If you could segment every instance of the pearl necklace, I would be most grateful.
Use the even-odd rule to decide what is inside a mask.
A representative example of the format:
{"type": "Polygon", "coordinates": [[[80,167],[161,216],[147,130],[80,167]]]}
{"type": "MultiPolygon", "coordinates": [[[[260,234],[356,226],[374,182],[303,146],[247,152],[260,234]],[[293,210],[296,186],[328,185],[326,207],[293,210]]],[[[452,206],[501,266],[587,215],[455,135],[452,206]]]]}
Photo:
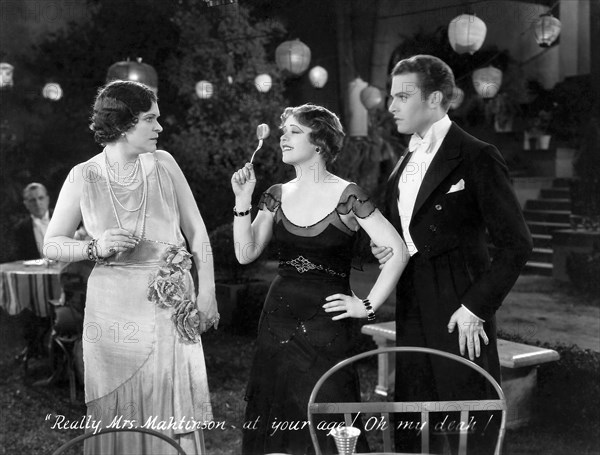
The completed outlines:
{"type": "Polygon", "coordinates": [[[147,177],[143,161],[139,159],[142,173],[142,181],[143,189],[140,204],[136,209],[128,209],[121,204],[114,192],[111,186],[109,177],[106,179],[111,205],[119,228],[123,229],[114,201],[116,200],[120,207],[131,213],[138,211],[143,207],[142,212],[142,224],[140,238],[143,239],[145,235],[146,218],[148,193],[147,177]]]}
{"type": "Polygon", "coordinates": [[[107,170],[108,175],[112,178],[115,183],[123,187],[129,186],[130,184],[134,182],[134,179],[138,172],[140,161],[139,154],[136,160],[132,170],[129,174],[123,177],[123,184],[119,180],[119,176],[117,172],[115,172],[109,162],[106,150],[104,150],[104,153],[107,170]]]}

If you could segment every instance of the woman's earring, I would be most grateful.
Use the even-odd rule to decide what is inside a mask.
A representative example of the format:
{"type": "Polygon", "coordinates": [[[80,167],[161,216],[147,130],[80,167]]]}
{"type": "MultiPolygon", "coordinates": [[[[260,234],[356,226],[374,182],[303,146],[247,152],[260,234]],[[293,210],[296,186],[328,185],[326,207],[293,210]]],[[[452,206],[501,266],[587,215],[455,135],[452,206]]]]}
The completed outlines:
{"type": "Polygon", "coordinates": [[[320,147],[316,147],[316,149],[315,149],[317,153],[320,153],[321,151],[320,147]]]}

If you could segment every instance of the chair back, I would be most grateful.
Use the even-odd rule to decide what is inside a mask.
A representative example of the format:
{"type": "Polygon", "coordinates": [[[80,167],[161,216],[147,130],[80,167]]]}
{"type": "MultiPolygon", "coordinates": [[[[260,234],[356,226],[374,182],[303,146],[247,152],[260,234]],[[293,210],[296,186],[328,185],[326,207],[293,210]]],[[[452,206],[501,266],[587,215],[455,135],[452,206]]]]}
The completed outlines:
{"type": "Polygon", "coordinates": [[[106,428],[94,433],[87,433],[79,436],[71,440],[64,444],[52,453],[52,455],[59,455],[64,453],[69,449],[87,439],[109,433],[122,432],[135,432],[148,434],[161,439],[169,444],[177,450],[178,455],[187,455],[181,446],[175,441],[169,437],[155,430],[143,428],[134,428],[130,429],[120,428],[106,428]]]}
{"type": "Polygon", "coordinates": [[[53,312],[53,328],[56,334],[63,336],[68,336],[79,335],[82,333],[87,286],[87,282],[94,265],[93,261],[80,261],[67,264],[62,270],[60,274],[60,282],[63,294],[60,302],[49,301],[54,305],[53,312]]]}
{"type": "MultiPolygon", "coordinates": [[[[352,415],[362,413],[377,414],[381,415],[381,424],[384,452],[392,454],[393,423],[390,419],[390,414],[396,414],[420,412],[422,428],[421,433],[421,451],[426,454],[429,450],[429,438],[430,432],[429,413],[437,412],[441,409],[450,409],[454,412],[459,410],[461,422],[467,422],[469,417],[469,411],[502,411],[501,422],[494,455],[500,455],[505,432],[507,407],[505,396],[500,386],[494,378],[485,370],[471,361],[459,356],[446,352],[424,347],[388,347],[369,351],[355,355],[336,364],[323,374],[314,386],[308,402],[307,413],[309,428],[316,455],[322,455],[313,418],[314,414],[344,414],[345,425],[351,426],[353,419],[352,415]],[[339,370],[359,360],[376,355],[387,355],[391,353],[417,353],[433,355],[456,361],[474,370],[486,378],[498,395],[498,399],[406,402],[353,402],[337,403],[315,402],[318,393],[325,381],[339,370]]],[[[459,440],[459,455],[466,455],[468,429],[461,426],[459,440]]]]}

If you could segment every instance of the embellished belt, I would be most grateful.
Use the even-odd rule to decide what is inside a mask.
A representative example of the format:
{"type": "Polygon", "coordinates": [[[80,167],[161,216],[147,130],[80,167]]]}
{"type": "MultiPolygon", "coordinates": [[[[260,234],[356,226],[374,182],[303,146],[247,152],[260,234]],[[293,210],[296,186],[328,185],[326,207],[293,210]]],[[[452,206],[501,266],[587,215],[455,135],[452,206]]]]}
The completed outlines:
{"type": "Polygon", "coordinates": [[[334,276],[345,278],[349,275],[345,272],[340,272],[324,266],[319,264],[315,264],[301,255],[294,259],[286,261],[280,260],[278,265],[281,267],[288,265],[294,267],[298,273],[302,274],[308,272],[315,270],[323,272],[328,274],[334,276]]]}

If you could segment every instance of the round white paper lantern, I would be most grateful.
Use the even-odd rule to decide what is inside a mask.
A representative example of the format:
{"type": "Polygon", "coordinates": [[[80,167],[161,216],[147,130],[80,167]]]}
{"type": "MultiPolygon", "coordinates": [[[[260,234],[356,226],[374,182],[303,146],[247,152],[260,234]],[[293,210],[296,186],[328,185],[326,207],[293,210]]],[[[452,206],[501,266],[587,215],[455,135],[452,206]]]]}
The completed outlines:
{"type": "Polygon", "coordinates": [[[214,92],[214,89],[213,84],[205,80],[202,80],[197,83],[195,87],[196,92],[197,96],[201,99],[208,99],[212,97],[214,92]]]}
{"type": "Polygon", "coordinates": [[[502,83],[502,76],[503,74],[501,70],[492,66],[478,69],[473,72],[472,78],[475,90],[482,97],[487,99],[492,98],[498,93],[502,83]]]}
{"type": "Polygon", "coordinates": [[[309,72],[309,79],[312,85],[316,88],[323,88],[327,82],[328,78],[328,73],[323,67],[319,66],[314,66],[309,72]]]}
{"type": "Polygon", "coordinates": [[[142,58],[137,57],[136,61],[127,60],[118,62],[110,66],[107,72],[106,82],[109,82],[113,80],[126,80],[140,82],[150,87],[153,91],[158,92],[158,77],[155,69],[150,65],[142,62],[142,58]]]}
{"type": "Polygon", "coordinates": [[[14,66],[6,62],[0,62],[0,88],[11,87],[13,86],[13,78],[14,66]]]}
{"type": "Polygon", "coordinates": [[[275,57],[276,63],[279,69],[288,71],[294,74],[298,75],[306,71],[310,63],[311,57],[311,49],[298,39],[295,40],[283,42],[276,48],[275,57]]]}
{"type": "Polygon", "coordinates": [[[452,47],[457,53],[462,54],[468,52],[472,54],[481,48],[486,36],[487,28],[484,22],[474,15],[462,14],[453,19],[450,23],[448,29],[448,35],[449,41],[452,47]]]}
{"type": "Polygon", "coordinates": [[[561,29],[561,22],[557,19],[548,13],[540,16],[534,23],[534,34],[537,42],[540,47],[549,47],[559,36],[561,29]]]}
{"type": "Polygon", "coordinates": [[[258,91],[262,93],[266,93],[267,92],[271,89],[272,85],[272,79],[270,75],[265,73],[266,74],[261,74],[255,77],[254,83],[258,91]]]}
{"type": "Polygon", "coordinates": [[[464,99],[464,91],[459,87],[455,86],[453,90],[452,98],[451,98],[449,106],[449,109],[457,109],[462,103],[464,99]]]}
{"type": "Polygon", "coordinates": [[[379,106],[383,103],[384,98],[381,92],[381,90],[376,87],[372,86],[368,86],[360,92],[360,99],[365,108],[369,110],[373,109],[379,106]]]}
{"type": "Polygon", "coordinates": [[[63,95],[63,91],[60,85],[54,82],[50,82],[45,85],[42,90],[43,97],[53,101],[57,101],[61,99],[63,95]]]}

